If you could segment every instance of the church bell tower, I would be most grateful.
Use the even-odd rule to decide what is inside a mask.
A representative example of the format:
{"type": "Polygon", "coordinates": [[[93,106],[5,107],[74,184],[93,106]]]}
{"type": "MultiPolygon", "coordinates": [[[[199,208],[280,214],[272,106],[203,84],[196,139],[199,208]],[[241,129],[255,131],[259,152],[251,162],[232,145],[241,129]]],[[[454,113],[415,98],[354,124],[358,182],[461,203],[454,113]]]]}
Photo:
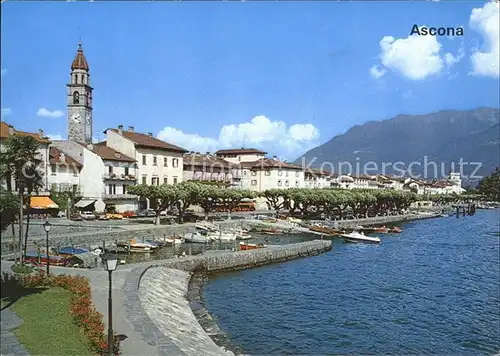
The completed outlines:
{"type": "Polygon", "coordinates": [[[92,143],[92,93],[93,89],[90,85],[90,76],[89,67],[84,55],[81,40],[78,45],[78,49],[75,58],[72,63],[71,67],[70,82],[67,86],[68,87],[67,106],[68,134],[68,139],[74,141],[85,143],[92,143]]]}

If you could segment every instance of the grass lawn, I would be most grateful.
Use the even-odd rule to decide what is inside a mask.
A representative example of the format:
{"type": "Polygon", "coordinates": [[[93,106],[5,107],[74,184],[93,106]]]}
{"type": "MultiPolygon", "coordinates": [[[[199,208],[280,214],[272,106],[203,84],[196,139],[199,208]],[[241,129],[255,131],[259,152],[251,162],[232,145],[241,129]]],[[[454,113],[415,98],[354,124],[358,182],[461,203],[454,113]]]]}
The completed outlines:
{"type": "Polygon", "coordinates": [[[31,355],[92,355],[87,346],[86,338],[82,331],[73,323],[70,313],[70,292],[61,288],[50,288],[40,293],[36,293],[23,296],[12,304],[11,309],[24,320],[23,325],[12,331],[20,343],[24,345],[31,355]]]}

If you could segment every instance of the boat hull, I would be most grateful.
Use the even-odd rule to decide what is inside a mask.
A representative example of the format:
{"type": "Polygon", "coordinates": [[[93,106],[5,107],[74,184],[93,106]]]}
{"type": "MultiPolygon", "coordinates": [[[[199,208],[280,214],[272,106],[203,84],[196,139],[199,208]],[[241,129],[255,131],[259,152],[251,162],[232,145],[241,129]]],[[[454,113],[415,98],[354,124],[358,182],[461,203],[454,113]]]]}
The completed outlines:
{"type": "Polygon", "coordinates": [[[365,236],[361,236],[345,235],[346,234],[340,236],[347,242],[360,243],[367,243],[378,244],[382,241],[378,238],[373,238],[365,236]]]}

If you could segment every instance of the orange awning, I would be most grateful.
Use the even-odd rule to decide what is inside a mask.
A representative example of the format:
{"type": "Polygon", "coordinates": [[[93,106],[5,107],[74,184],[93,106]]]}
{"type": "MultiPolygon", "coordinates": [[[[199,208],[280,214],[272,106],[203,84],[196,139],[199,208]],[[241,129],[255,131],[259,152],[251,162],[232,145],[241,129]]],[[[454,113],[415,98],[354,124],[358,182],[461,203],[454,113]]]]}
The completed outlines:
{"type": "Polygon", "coordinates": [[[45,196],[40,196],[38,197],[31,197],[30,202],[30,208],[33,209],[41,209],[58,208],[58,205],[52,201],[49,197],[45,196]]]}

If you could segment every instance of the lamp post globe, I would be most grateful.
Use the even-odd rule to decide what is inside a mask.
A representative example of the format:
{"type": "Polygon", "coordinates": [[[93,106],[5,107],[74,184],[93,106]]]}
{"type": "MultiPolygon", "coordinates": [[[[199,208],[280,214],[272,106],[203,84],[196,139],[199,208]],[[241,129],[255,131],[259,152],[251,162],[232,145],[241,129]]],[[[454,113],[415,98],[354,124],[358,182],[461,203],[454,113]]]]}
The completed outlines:
{"type": "Polygon", "coordinates": [[[105,255],[104,257],[103,255],[104,268],[109,272],[115,271],[117,267],[118,261],[118,259],[116,255],[105,255]]]}
{"type": "Polygon", "coordinates": [[[43,225],[44,229],[46,233],[50,233],[49,232],[51,228],[51,225],[49,221],[46,221],[43,225]]]}

